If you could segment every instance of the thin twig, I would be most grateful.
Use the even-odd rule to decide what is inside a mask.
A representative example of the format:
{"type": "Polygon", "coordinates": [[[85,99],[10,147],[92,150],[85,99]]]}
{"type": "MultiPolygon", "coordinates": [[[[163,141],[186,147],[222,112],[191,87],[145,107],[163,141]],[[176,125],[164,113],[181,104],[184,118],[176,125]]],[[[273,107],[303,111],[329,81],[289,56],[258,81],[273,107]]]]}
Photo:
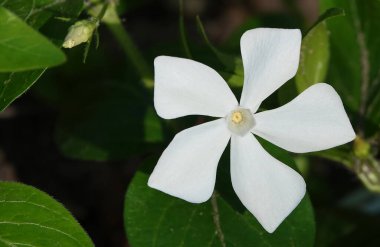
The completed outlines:
{"type": "Polygon", "coordinates": [[[225,238],[222,229],[221,230],[220,219],[219,210],[217,202],[217,195],[215,191],[214,191],[211,197],[212,211],[213,215],[213,219],[215,226],[216,230],[216,234],[217,234],[222,246],[222,247],[226,247],[225,238]]]}

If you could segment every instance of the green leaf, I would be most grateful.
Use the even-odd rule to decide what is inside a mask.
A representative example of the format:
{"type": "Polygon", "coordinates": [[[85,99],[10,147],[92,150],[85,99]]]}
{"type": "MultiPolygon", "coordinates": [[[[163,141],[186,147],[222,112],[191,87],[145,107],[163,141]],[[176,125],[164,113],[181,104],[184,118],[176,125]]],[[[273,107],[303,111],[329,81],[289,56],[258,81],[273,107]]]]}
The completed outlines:
{"type": "Polygon", "coordinates": [[[72,158],[87,160],[115,160],[128,158],[132,155],[137,155],[148,150],[149,146],[145,141],[144,138],[150,143],[160,140],[162,136],[160,123],[152,110],[147,111],[149,99],[137,89],[128,86],[128,85],[109,82],[90,85],[80,85],[74,89],[75,93],[70,96],[70,100],[64,106],[61,114],[58,120],[56,132],[56,141],[63,154],[72,158]]]}
{"type": "MultiPolygon", "coordinates": [[[[148,246],[285,246],[300,246],[304,247],[313,246],[315,230],[313,212],[310,201],[307,195],[298,206],[273,234],[267,233],[258,222],[241,204],[234,192],[230,181],[229,164],[229,157],[222,157],[223,161],[219,163],[216,188],[219,193],[214,194],[210,200],[201,204],[192,204],[148,187],[147,183],[153,160],[148,161],[143,170],[138,171],[132,181],[125,196],[124,219],[128,239],[131,245],[143,247],[148,246]]],[[[263,143],[265,148],[270,151],[273,156],[288,164],[290,162],[294,165],[292,159],[281,150],[268,143],[263,143]]]]}
{"type": "Polygon", "coordinates": [[[86,233],[68,211],[62,205],[45,193],[30,186],[11,182],[0,182],[0,246],[79,246],[83,247],[90,246],[94,246],[92,242],[86,233]]]}
{"type": "MultiPolygon", "coordinates": [[[[365,118],[370,119],[374,124],[378,126],[380,122],[380,115],[378,110],[380,106],[379,100],[376,100],[380,86],[380,45],[380,36],[377,34],[380,29],[380,20],[377,15],[380,11],[380,1],[376,0],[369,0],[365,1],[355,0],[320,0],[321,9],[324,10],[333,7],[338,7],[344,9],[346,16],[345,18],[337,18],[328,22],[328,28],[331,34],[330,38],[331,42],[331,62],[327,77],[329,83],[331,83],[343,99],[343,102],[349,107],[352,112],[357,112],[359,116],[358,123],[358,127],[363,130],[365,125],[365,118]]],[[[371,131],[364,130],[367,134],[371,131]]]]}
{"type": "Polygon", "coordinates": [[[0,0],[0,5],[6,8],[14,13],[33,27],[37,29],[41,27],[45,22],[53,16],[60,18],[69,18],[67,19],[76,18],[79,14],[83,7],[83,0],[23,0],[12,1],[8,0],[0,0]]]}
{"type": "Polygon", "coordinates": [[[45,70],[33,70],[33,71],[13,73],[0,73],[0,111],[4,110],[7,106],[17,98],[24,92],[30,88],[33,84],[35,82],[38,80],[45,70]]]}
{"type": "Polygon", "coordinates": [[[344,11],[341,9],[333,8],[327,10],[318,20],[308,32],[302,41],[299,68],[296,75],[295,80],[296,86],[299,93],[307,88],[312,85],[320,82],[324,82],[327,73],[329,58],[329,36],[325,21],[330,18],[338,16],[344,15],[344,11]]]}
{"type": "MultiPolygon", "coordinates": [[[[0,6],[6,7],[9,10],[16,14],[25,21],[35,28],[39,28],[49,20],[52,16],[75,18],[81,12],[83,4],[83,0],[67,0],[63,1],[51,0],[36,0],[32,1],[26,0],[11,1],[5,0],[0,0],[0,6]]],[[[34,84],[44,72],[44,68],[30,71],[6,73],[0,73],[0,111],[4,110],[7,106],[34,84]]],[[[62,30],[63,35],[68,30],[62,30]]],[[[5,24],[0,22],[0,26],[5,24]]]]}
{"type": "Polygon", "coordinates": [[[209,201],[201,204],[194,204],[166,195],[147,186],[148,175],[138,171],[131,183],[125,198],[124,219],[128,238],[132,246],[236,246],[313,246],[313,235],[314,228],[310,203],[307,195],[297,208],[281,225],[273,234],[266,233],[249,212],[241,214],[233,209],[221,196],[217,195],[209,201]],[[220,243],[223,239],[224,245],[220,243]]]}
{"type": "Polygon", "coordinates": [[[18,17],[4,8],[0,7],[0,55],[1,53],[0,62],[0,72],[13,72],[44,68],[58,65],[64,62],[66,58],[63,52],[43,36],[30,27],[18,17]]]}

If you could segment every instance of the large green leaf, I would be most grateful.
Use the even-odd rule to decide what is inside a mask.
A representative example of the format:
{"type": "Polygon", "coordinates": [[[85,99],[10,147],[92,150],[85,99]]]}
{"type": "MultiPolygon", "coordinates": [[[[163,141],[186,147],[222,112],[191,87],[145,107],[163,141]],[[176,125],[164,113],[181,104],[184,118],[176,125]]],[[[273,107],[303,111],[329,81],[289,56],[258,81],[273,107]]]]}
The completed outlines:
{"type": "MultiPolygon", "coordinates": [[[[39,28],[49,20],[52,16],[73,18],[77,16],[82,9],[83,1],[81,0],[67,0],[63,1],[49,0],[37,0],[33,1],[25,0],[12,1],[4,0],[0,0],[0,6],[6,7],[9,10],[16,14],[26,22],[35,28],[39,28]]],[[[34,84],[43,73],[44,69],[35,70],[20,72],[0,73],[0,112],[4,109],[12,102],[34,84]]],[[[3,56],[0,56],[0,64],[4,64],[4,60],[3,56]]],[[[12,52],[11,56],[17,56],[17,53],[12,52]]],[[[27,47],[36,44],[30,43],[25,46],[27,47]]],[[[5,23],[1,22],[0,26],[6,26],[5,23]]],[[[5,37],[1,31],[0,33],[0,37],[5,37]]],[[[17,32],[17,30],[7,30],[13,32],[17,32]]],[[[63,34],[67,30],[62,30],[63,34]]],[[[27,62],[27,57],[23,63],[27,62]]],[[[49,43],[49,47],[53,44],[49,43]]]]}
{"type": "Polygon", "coordinates": [[[66,209],[62,205],[45,193],[30,186],[17,183],[7,182],[0,182],[0,246],[79,246],[83,247],[90,246],[94,246],[92,242],[86,233],[66,209]]]}
{"type": "MultiPolygon", "coordinates": [[[[313,211],[307,195],[300,204],[272,235],[267,233],[258,222],[241,204],[233,192],[230,182],[228,165],[219,164],[217,188],[219,193],[214,194],[210,200],[201,204],[192,204],[168,195],[148,187],[147,182],[151,168],[142,170],[137,172],[130,185],[125,197],[124,218],[128,239],[132,246],[235,246],[239,247],[252,246],[313,246],[315,229],[313,211]]],[[[283,156],[284,152],[277,149],[272,149],[272,145],[264,144],[271,149],[271,154],[278,158],[283,156]]],[[[292,160],[288,157],[282,162],[292,160]]]]}
{"type": "Polygon", "coordinates": [[[13,72],[44,68],[58,65],[64,62],[66,58],[63,52],[47,39],[28,25],[13,13],[4,8],[0,7],[0,72],[13,72]]]}
{"type": "Polygon", "coordinates": [[[380,36],[377,34],[380,29],[380,20],[377,15],[380,11],[380,1],[376,0],[369,0],[365,1],[355,0],[320,0],[321,11],[333,7],[338,7],[344,9],[346,14],[346,18],[339,18],[329,21],[328,28],[331,34],[331,61],[328,73],[328,82],[331,83],[341,96],[345,104],[349,107],[351,111],[358,112],[360,116],[359,123],[360,128],[363,128],[364,117],[369,117],[377,126],[380,121],[380,115],[378,110],[380,105],[373,102],[380,102],[378,98],[380,86],[379,79],[380,81],[380,36]]]}
{"type": "Polygon", "coordinates": [[[312,85],[324,81],[325,77],[326,77],[329,59],[329,36],[325,21],[332,17],[339,16],[344,14],[343,10],[334,8],[336,9],[329,9],[319,18],[317,22],[307,33],[302,42],[299,68],[296,75],[295,80],[296,86],[299,93],[307,88],[312,85]]]}

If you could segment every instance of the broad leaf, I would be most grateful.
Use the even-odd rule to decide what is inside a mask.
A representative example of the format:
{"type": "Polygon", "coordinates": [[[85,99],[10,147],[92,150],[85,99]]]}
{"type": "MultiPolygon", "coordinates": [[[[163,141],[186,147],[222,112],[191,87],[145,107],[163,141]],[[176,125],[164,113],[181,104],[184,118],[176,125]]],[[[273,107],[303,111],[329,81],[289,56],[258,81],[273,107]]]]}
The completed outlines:
{"type": "MultiPolygon", "coordinates": [[[[63,1],[49,0],[37,0],[33,1],[25,0],[12,1],[4,0],[0,0],[0,6],[6,7],[9,10],[16,14],[27,23],[35,28],[39,28],[49,20],[52,16],[73,18],[79,15],[79,14],[82,9],[83,1],[81,0],[67,0],[63,1]]],[[[44,69],[35,70],[22,72],[0,73],[0,111],[4,110],[8,105],[33,85],[43,73],[44,69]]],[[[0,55],[0,61],[4,62],[4,58],[0,55]]],[[[27,43],[26,47],[33,45],[33,43],[27,43]]],[[[17,55],[17,53],[11,53],[12,57],[17,55]]],[[[66,30],[62,30],[63,38],[66,30]]],[[[0,26],[7,26],[1,22],[0,26]]],[[[9,30],[12,32],[17,32],[17,30],[9,30]]],[[[3,35],[0,31],[0,38],[3,35]]],[[[49,46],[53,45],[49,41],[49,46]]],[[[17,63],[15,66],[19,66],[17,63]]]]}
{"type": "MultiPolygon", "coordinates": [[[[312,207],[307,195],[300,204],[272,235],[267,233],[257,221],[241,204],[234,193],[230,182],[228,164],[221,162],[225,164],[219,164],[217,188],[219,192],[214,195],[209,201],[201,204],[192,204],[148,187],[147,183],[151,167],[137,172],[129,187],[125,198],[124,219],[128,239],[132,246],[262,246],[313,246],[315,230],[312,207]]],[[[271,144],[265,143],[265,147],[276,157],[283,156],[284,152],[278,149],[272,149],[271,144]]],[[[292,160],[285,157],[286,161],[292,160]]]]}
{"type": "Polygon", "coordinates": [[[12,182],[0,182],[0,246],[79,246],[83,247],[90,246],[94,246],[92,242],[86,233],[68,211],[62,205],[45,193],[30,186],[12,182]]]}
{"type": "Polygon", "coordinates": [[[13,72],[44,68],[58,65],[65,61],[65,57],[64,53],[47,39],[29,26],[13,13],[4,8],[0,7],[0,72],[13,72]]]}

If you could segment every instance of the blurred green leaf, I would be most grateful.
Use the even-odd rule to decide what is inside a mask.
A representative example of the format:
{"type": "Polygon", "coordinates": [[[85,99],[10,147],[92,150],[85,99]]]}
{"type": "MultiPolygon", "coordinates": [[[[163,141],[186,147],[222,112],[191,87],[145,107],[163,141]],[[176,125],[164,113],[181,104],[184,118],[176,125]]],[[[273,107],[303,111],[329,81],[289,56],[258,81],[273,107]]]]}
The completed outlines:
{"type": "Polygon", "coordinates": [[[299,93],[307,88],[312,85],[324,81],[325,77],[326,77],[329,59],[329,36],[325,21],[330,18],[338,16],[344,15],[344,11],[336,8],[332,8],[327,10],[318,20],[307,33],[302,42],[299,67],[295,79],[296,86],[299,93]]]}
{"type": "Polygon", "coordinates": [[[124,84],[120,84],[108,81],[104,83],[98,83],[91,85],[80,85],[74,89],[75,92],[70,96],[70,100],[64,106],[58,120],[56,131],[56,140],[60,149],[64,155],[73,158],[87,160],[115,160],[128,158],[131,155],[137,155],[147,151],[149,147],[145,141],[152,142],[158,141],[162,136],[160,123],[152,110],[147,112],[149,99],[139,90],[124,84]]]}
{"type": "Polygon", "coordinates": [[[344,102],[353,112],[357,112],[359,116],[358,123],[359,128],[362,129],[365,125],[365,118],[369,118],[378,126],[380,119],[379,109],[380,105],[377,105],[378,90],[380,89],[380,45],[380,36],[377,34],[380,29],[380,20],[377,15],[380,11],[380,1],[376,0],[369,0],[365,1],[355,0],[320,0],[321,11],[333,7],[338,7],[344,9],[347,17],[334,19],[328,23],[328,28],[331,34],[331,61],[328,76],[328,82],[331,83],[341,96],[344,102]]]}
{"type": "MultiPolygon", "coordinates": [[[[279,227],[274,233],[270,234],[266,232],[258,222],[242,205],[233,191],[230,179],[228,154],[219,164],[216,189],[219,191],[207,202],[200,204],[192,204],[148,187],[147,183],[149,175],[155,160],[149,160],[142,170],[137,172],[130,185],[125,197],[124,216],[125,226],[129,241],[132,246],[255,246],[313,246],[315,230],[313,211],[307,194],[298,206],[279,227]]],[[[276,148],[271,144],[264,142],[264,146],[274,156],[287,164],[292,163],[292,168],[295,165],[290,156],[285,154],[283,150],[276,148]]]]}
{"type": "Polygon", "coordinates": [[[310,32],[311,30],[315,28],[322,23],[331,18],[337,17],[340,16],[344,16],[345,14],[344,10],[340,8],[330,8],[326,10],[325,11],[325,12],[319,16],[318,20],[312,25],[306,33],[306,34],[310,32]]]}
{"type": "Polygon", "coordinates": [[[44,68],[54,66],[62,63],[66,60],[64,53],[47,39],[29,26],[18,17],[4,8],[0,7],[0,72],[13,72],[44,68]]]}
{"type": "Polygon", "coordinates": [[[79,246],[83,247],[88,246],[94,246],[91,240],[75,219],[71,215],[62,205],[45,193],[30,186],[17,183],[5,182],[0,182],[0,246],[79,246]]]}

